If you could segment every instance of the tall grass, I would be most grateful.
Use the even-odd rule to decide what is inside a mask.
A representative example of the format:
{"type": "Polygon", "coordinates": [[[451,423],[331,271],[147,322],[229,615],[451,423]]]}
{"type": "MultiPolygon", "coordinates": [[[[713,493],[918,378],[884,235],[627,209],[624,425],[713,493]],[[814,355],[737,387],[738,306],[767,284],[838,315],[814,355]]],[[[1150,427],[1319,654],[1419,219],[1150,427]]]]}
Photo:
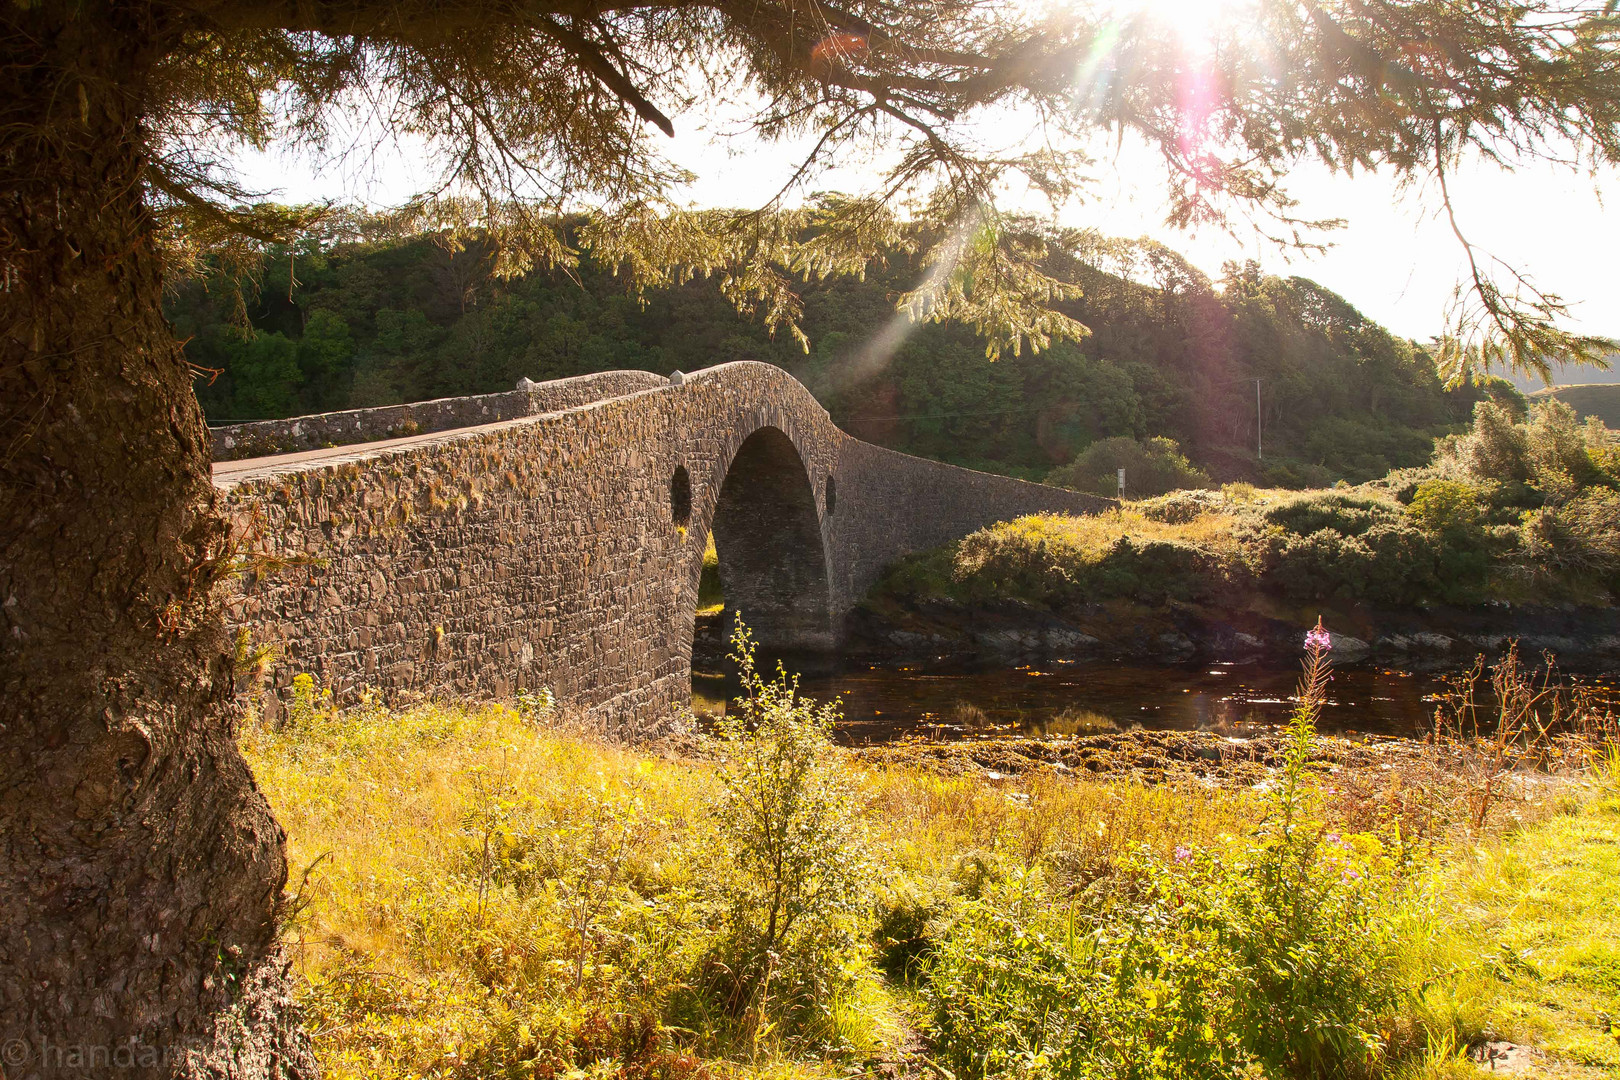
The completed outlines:
{"type": "Polygon", "coordinates": [[[286,727],[246,726],[243,746],[288,833],[295,882],[312,866],[287,933],[306,986],[303,1000],[329,1077],[477,1077],[698,1067],[703,1060],[753,1063],[892,1053],[916,1037],[904,977],[931,949],[929,928],[951,897],[1037,866],[1059,888],[1078,891],[1109,874],[1120,853],[1208,842],[1242,827],[1248,798],[1040,775],[999,783],[890,768],[862,768],[802,729],[824,783],[835,787],[849,814],[835,842],[799,854],[821,868],[800,877],[801,893],[824,889],[823,871],[858,860],[848,829],[859,830],[869,866],[837,896],[788,897],[796,911],[822,919],[822,929],[801,942],[765,932],[772,851],[759,831],[748,841],[747,791],[776,791],[774,747],[740,730],[699,758],[647,755],[570,728],[555,711],[430,705],[395,713],[371,705],[341,714],[308,693],[286,727]]]}
{"type": "Polygon", "coordinates": [[[366,708],[344,715],[317,709],[281,731],[249,728],[244,747],[290,838],[293,866],[311,866],[301,911],[288,930],[308,988],[305,998],[318,1051],[330,1077],[499,1076],[527,1061],[566,1070],[592,1054],[604,1016],[619,1025],[655,1020],[694,959],[690,928],[702,920],[695,849],[686,842],[690,830],[704,828],[715,786],[707,769],[666,765],[584,736],[543,729],[508,708],[427,707],[396,714],[366,708]]]}

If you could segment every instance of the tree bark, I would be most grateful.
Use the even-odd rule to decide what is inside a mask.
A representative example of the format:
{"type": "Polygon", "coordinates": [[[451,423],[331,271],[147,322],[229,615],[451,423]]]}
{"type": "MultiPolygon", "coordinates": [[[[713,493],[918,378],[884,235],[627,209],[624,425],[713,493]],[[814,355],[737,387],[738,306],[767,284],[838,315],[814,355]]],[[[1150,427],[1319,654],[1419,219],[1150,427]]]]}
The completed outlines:
{"type": "Polygon", "coordinates": [[[288,999],[286,970],[276,953],[276,912],[286,878],[283,837],[235,744],[230,648],[213,592],[229,547],[227,527],[215,509],[206,432],[180,348],[161,313],[162,259],[144,193],[146,84],[165,51],[164,27],[144,4],[5,4],[0,16],[0,1072],[4,1077],[161,1076],[302,1077],[317,1071],[288,999]]]}

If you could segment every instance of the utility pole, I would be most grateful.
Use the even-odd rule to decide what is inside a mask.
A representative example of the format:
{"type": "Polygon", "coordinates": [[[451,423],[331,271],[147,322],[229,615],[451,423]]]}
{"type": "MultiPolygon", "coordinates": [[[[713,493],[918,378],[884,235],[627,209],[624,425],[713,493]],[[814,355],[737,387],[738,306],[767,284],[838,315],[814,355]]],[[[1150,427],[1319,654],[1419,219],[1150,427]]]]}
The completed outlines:
{"type": "Polygon", "coordinates": [[[1261,379],[1255,378],[1256,396],[1256,426],[1257,448],[1257,459],[1263,460],[1262,421],[1261,398],[1261,379]]]}

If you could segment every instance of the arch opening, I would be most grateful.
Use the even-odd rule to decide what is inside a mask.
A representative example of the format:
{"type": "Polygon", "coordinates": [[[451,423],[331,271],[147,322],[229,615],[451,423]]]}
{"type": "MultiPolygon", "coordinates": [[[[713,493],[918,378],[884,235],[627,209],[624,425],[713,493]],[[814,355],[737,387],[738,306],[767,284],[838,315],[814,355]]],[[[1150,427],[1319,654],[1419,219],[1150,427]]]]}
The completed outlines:
{"type": "Polygon", "coordinates": [[[692,497],[690,477],[685,465],[679,465],[673,472],[670,482],[670,500],[671,518],[674,524],[683,528],[689,524],[692,511],[692,497]]]}
{"type": "Polygon", "coordinates": [[[815,493],[804,463],[790,439],[781,430],[767,426],[749,436],[736,453],[719,491],[711,532],[718,559],[719,586],[724,598],[728,633],[733,612],[740,612],[762,648],[773,652],[830,651],[835,645],[826,552],[815,493]]]}

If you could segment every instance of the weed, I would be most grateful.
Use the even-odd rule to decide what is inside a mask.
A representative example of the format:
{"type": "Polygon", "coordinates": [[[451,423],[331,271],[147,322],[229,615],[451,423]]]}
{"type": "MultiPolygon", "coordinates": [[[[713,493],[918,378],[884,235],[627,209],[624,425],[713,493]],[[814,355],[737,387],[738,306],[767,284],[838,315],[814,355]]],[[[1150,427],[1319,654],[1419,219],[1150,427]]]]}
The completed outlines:
{"type": "Polygon", "coordinates": [[[1585,768],[1606,749],[1620,743],[1620,724],[1608,695],[1578,681],[1561,677],[1550,654],[1537,666],[1525,666],[1514,642],[1490,670],[1481,655],[1468,670],[1447,679],[1447,688],[1437,704],[1429,737],[1432,744],[1453,750],[1468,788],[1468,823],[1471,837],[1480,837],[1492,810],[1508,790],[1515,772],[1525,766],[1543,769],[1555,764],[1585,768]],[[1480,684],[1488,684],[1488,699],[1480,684]]]}

